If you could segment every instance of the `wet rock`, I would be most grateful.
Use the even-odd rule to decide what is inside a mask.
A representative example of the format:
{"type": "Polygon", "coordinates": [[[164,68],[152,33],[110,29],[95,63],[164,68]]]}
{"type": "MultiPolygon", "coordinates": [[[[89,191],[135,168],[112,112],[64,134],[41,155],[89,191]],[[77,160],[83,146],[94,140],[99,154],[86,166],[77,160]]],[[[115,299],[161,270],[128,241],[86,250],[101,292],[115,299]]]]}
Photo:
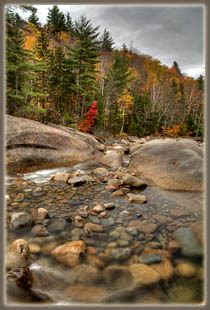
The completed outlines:
{"type": "Polygon", "coordinates": [[[113,210],[115,207],[114,203],[111,202],[109,203],[104,204],[105,209],[108,210],[113,210]]]}
{"type": "Polygon", "coordinates": [[[41,248],[40,245],[34,243],[30,243],[29,246],[29,250],[31,254],[37,254],[41,252],[41,248]]]}
{"type": "Polygon", "coordinates": [[[149,265],[152,264],[158,263],[162,261],[162,259],[160,255],[154,254],[148,254],[144,255],[141,255],[139,258],[139,262],[145,264],[149,265]]]}
{"type": "Polygon", "coordinates": [[[168,247],[168,251],[173,254],[179,252],[181,250],[181,246],[180,243],[175,240],[171,240],[170,242],[169,240],[168,247]]]}
{"type": "Polygon", "coordinates": [[[150,285],[156,283],[158,283],[160,279],[160,275],[154,269],[149,266],[145,264],[140,264],[133,264],[129,266],[129,270],[131,273],[133,277],[135,284],[135,286],[139,286],[150,285]]]}
{"type": "Polygon", "coordinates": [[[74,221],[75,228],[76,227],[80,228],[84,226],[85,222],[85,220],[80,216],[75,216],[74,221]]]}
{"type": "Polygon", "coordinates": [[[156,230],[157,226],[156,224],[152,223],[148,223],[144,221],[134,220],[129,223],[128,227],[133,227],[137,229],[138,231],[146,234],[150,234],[154,232],[156,230]]]}
{"type": "Polygon", "coordinates": [[[114,151],[107,151],[106,155],[102,156],[100,160],[100,162],[106,166],[117,169],[118,168],[121,166],[122,166],[123,158],[123,154],[122,152],[114,151]]]}
{"type": "Polygon", "coordinates": [[[108,170],[106,168],[100,167],[101,168],[97,168],[93,170],[93,173],[96,175],[101,175],[108,174],[108,170]]]}
{"type": "Polygon", "coordinates": [[[180,244],[182,249],[181,250],[183,255],[186,256],[191,256],[193,257],[202,256],[202,248],[200,243],[193,231],[188,227],[179,227],[174,233],[175,238],[177,239],[180,244]]]}
{"type": "Polygon", "coordinates": [[[82,229],[78,228],[74,228],[73,230],[72,228],[70,235],[71,235],[71,239],[74,240],[80,240],[81,238],[84,234],[82,229]]]}
{"type": "Polygon", "coordinates": [[[52,177],[52,180],[58,182],[67,182],[68,180],[71,176],[71,174],[67,173],[57,173],[56,175],[52,177]]]}
{"type": "Polygon", "coordinates": [[[42,225],[36,225],[32,228],[31,233],[35,236],[44,237],[49,235],[48,231],[46,227],[42,225]]]}
{"type": "Polygon", "coordinates": [[[192,277],[196,275],[197,274],[197,270],[196,265],[190,262],[182,260],[180,260],[176,262],[176,264],[175,271],[177,275],[184,277],[192,277]]]}
{"type": "Polygon", "coordinates": [[[68,179],[67,183],[75,186],[79,186],[85,183],[94,182],[94,179],[91,177],[87,175],[82,175],[84,176],[79,176],[71,178],[68,179]]]}
{"type": "Polygon", "coordinates": [[[196,142],[190,139],[183,139],[181,138],[177,140],[173,139],[159,139],[148,142],[139,148],[132,154],[129,166],[129,171],[134,171],[137,175],[142,176],[148,180],[151,185],[156,185],[169,190],[202,191],[203,187],[203,167],[204,163],[203,156],[203,151],[196,142]]]}
{"type": "Polygon", "coordinates": [[[97,256],[95,255],[88,255],[86,258],[87,265],[88,264],[92,266],[96,267],[100,269],[104,268],[105,264],[104,261],[97,256]]]}
{"type": "Polygon", "coordinates": [[[81,207],[78,211],[78,214],[82,217],[87,218],[88,216],[88,206],[83,206],[85,207],[81,207]]]}
{"type": "Polygon", "coordinates": [[[103,297],[104,298],[107,294],[107,293],[105,289],[101,287],[96,286],[92,286],[88,285],[89,286],[82,285],[78,285],[76,286],[72,286],[65,290],[65,296],[71,299],[70,300],[70,301],[84,303],[99,303],[103,297]]]}
{"type": "Polygon", "coordinates": [[[151,267],[152,268],[157,272],[162,280],[168,280],[172,277],[174,273],[174,269],[172,264],[170,260],[165,258],[164,257],[163,261],[157,264],[152,264],[151,267]]]}
{"type": "Polygon", "coordinates": [[[6,266],[7,270],[8,270],[19,267],[25,267],[28,265],[29,251],[29,246],[27,241],[23,239],[17,239],[11,243],[7,251],[6,260],[6,266]]]}
{"type": "Polygon", "coordinates": [[[57,246],[57,241],[49,241],[48,243],[43,245],[41,249],[41,252],[46,255],[50,255],[50,254],[57,246]]]}
{"type": "Polygon", "coordinates": [[[23,201],[25,197],[23,193],[18,193],[20,194],[16,195],[15,200],[17,202],[22,202],[23,201]]]}
{"type": "Polygon", "coordinates": [[[126,230],[126,232],[133,236],[137,236],[138,234],[138,230],[134,227],[127,227],[126,230]]]}
{"type": "Polygon", "coordinates": [[[119,289],[128,287],[132,285],[133,283],[133,278],[131,273],[128,268],[129,267],[126,267],[118,265],[110,265],[112,266],[108,266],[103,272],[103,274],[106,284],[110,287],[114,287],[115,289],[119,289]]]}
{"type": "Polygon", "coordinates": [[[122,261],[127,259],[129,258],[131,254],[131,250],[128,248],[115,248],[117,249],[113,249],[111,252],[111,254],[113,258],[114,259],[118,261],[122,261]]]}
{"type": "Polygon", "coordinates": [[[106,227],[114,225],[114,223],[115,223],[113,218],[111,217],[110,217],[106,219],[101,219],[101,224],[105,226],[106,227]]]}
{"type": "Polygon", "coordinates": [[[31,288],[32,284],[33,281],[31,272],[29,268],[27,267],[19,267],[11,270],[7,273],[7,281],[10,281],[15,283],[17,287],[22,288],[20,289],[28,290],[31,288]]]}
{"type": "Polygon", "coordinates": [[[104,211],[106,209],[104,207],[100,205],[97,205],[93,207],[93,211],[97,213],[100,213],[104,211]]]}
{"type": "Polygon", "coordinates": [[[55,248],[51,253],[58,261],[67,265],[68,266],[73,267],[79,264],[80,260],[80,256],[85,253],[86,247],[86,246],[83,240],[77,240],[79,241],[74,241],[66,243],[55,248]]]}
{"type": "Polygon", "coordinates": [[[128,196],[128,200],[129,202],[133,202],[142,204],[148,201],[147,200],[147,199],[145,195],[140,195],[129,193],[126,195],[128,196]]]}
{"type": "Polygon", "coordinates": [[[151,241],[147,243],[146,246],[153,249],[161,249],[162,247],[161,243],[159,242],[151,241]]]}
{"type": "Polygon", "coordinates": [[[44,220],[48,218],[48,210],[47,210],[44,208],[38,208],[37,211],[37,220],[40,221],[44,220]]]}
{"type": "Polygon", "coordinates": [[[122,178],[123,182],[123,184],[128,185],[134,188],[138,188],[143,187],[144,189],[147,185],[146,182],[145,182],[142,180],[136,177],[129,174],[125,174],[122,178]]]}
{"type": "Polygon", "coordinates": [[[184,210],[176,209],[172,209],[171,211],[170,209],[170,213],[172,217],[180,217],[184,216],[189,215],[189,212],[184,210]]]}
{"type": "Polygon", "coordinates": [[[96,267],[86,264],[82,264],[77,266],[72,270],[71,277],[75,285],[76,284],[95,284],[99,282],[102,278],[102,275],[100,271],[96,267]]]}
{"type": "Polygon", "coordinates": [[[48,231],[51,233],[56,233],[60,232],[64,230],[66,225],[66,220],[61,218],[57,218],[59,219],[52,219],[50,224],[47,227],[48,231]]]}
{"type": "Polygon", "coordinates": [[[107,183],[108,186],[114,186],[118,187],[123,183],[118,179],[109,179],[107,183]]]}
{"type": "Polygon", "coordinates": [[[104,229],[103,225],[91,223],[86,223],[84,226],[84,230],[88,232],[88,233],[91,232],[103,232],[104,230],[104,229]]]}
{"type": "Polygon", "coordinates": [[[112,195],[116,197],[119,197],[124,196],[124,192],[121,190],[117,190],[113,192],[112,195]]]}
{"type": "Polygon", "coordinates": [[[153,219],[157,220],[159,223],[163,224],[167,222],[167,217],[159,214],[155,214],[154,216],[153,214],[153,219]]]}
{"type": "Polygon", "coordinates": [[[11,218],[11,222],[10,224],[12,229],[20,229],[26,227],[30,227],[31,225],[31,218],[30,214],[24,212],[20,212],[18,213],[14,213],[11,218]]]}

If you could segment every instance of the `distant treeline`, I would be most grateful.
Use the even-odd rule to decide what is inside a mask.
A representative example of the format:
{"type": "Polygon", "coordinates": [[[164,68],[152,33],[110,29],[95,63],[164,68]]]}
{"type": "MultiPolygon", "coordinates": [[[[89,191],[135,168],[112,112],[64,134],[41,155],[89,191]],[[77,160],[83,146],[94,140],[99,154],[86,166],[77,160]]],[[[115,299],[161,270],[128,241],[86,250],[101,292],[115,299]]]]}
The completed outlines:
{"type": "Polygon", "coordinates": [[[49,9],[46,24],[41,25],[37,13],[37,9],[32,6],[18,6],[23,10],[31,12],[27,22],[17,12],[17,7],[8,6],[6,10],[6,66],[7,82],[6,86],[7,106],[7,113],[14,115],[38,120],[45,123],[50,122],[76,127],[84,120],[93,101],[97,103],[98,114],[92,131],[110,134],[126,133],[140,136],[154,134],[203,136],[204,79],[202,75],[197,79],[186,76],[182,73],[176,60],[171,67],[163,66],[160,61],[149,56],[141,54],[133,48],[129,48],[124,44],[121,49],[116,49],[110,32],[105,28],[102,34],[84,15],[74,22],[71,17],[71,12],[64,15],[56,5],[49,9]]]}

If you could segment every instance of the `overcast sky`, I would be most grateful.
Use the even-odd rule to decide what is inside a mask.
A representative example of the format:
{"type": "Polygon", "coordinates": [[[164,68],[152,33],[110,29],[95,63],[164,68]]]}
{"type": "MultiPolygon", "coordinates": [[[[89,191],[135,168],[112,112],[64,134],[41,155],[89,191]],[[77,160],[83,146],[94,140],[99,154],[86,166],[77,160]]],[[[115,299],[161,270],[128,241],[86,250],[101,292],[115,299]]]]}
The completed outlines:
{"type": "MultiPolygon", "coordinates": [[[[132,40],[132,46],[142,53],[150,55],[155,58],[157,58],[164,64],[171,66],[174,60],[178,62],[182,71],[188,75],[196,77],[204,73],[204,8],[201,6],[153,6],[111,5],[59,5],[59,9],[65,13],[69,12],[73,19],[78,19],[81,15],[85,15],[92,21],[93,25],[100,25],[100,32],[105,28],[110,31],[115,42],[115,47],[120,47],[124,42],[129,48],[132,40]]],[[[37,5],[38,15],[42,23],[46,22],[48,9],[53,6],[47,5],[37,5]]]]}

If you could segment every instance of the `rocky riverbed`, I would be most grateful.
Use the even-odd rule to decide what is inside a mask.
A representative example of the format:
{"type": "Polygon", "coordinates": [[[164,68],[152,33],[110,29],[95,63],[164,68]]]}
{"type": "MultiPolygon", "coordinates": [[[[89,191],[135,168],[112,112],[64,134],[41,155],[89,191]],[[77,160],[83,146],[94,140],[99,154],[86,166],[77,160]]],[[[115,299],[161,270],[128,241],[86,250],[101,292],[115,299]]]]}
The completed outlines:
{"type": "Polygon", "coordinates": [[[115,141],[106,145],[107,152],[100,161],[90,160],[75,166],[34,172],[7,178],[6,195],[7,245],[8,245],[6,262],[7,272],[7,302],[12,303],[61,304],[84,303],[105,303],[163,304],[167,303],[190,304],[201,303],[203,299],[204,268],[203,263],[203,191],[170,191],[159,187],[143,176],[135,173],[134,169],[129,170],[129,162],[132,157],[131,149],[146,142],[144,139],[129,141],[115,141]]]}

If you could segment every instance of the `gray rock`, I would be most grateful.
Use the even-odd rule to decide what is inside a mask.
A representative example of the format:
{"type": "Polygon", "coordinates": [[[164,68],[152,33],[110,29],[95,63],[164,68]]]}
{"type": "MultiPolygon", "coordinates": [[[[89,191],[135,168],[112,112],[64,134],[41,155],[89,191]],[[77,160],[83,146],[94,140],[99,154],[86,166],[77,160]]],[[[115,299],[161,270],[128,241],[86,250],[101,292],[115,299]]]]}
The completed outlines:
{"type": "Polygon", "coordinates": [[[113,249],[111,252],[112,257],[116,260],[121,261],[125,260],[129,258],[131,254],[131,250],[128,248],[115,248],[117,249],[113,249]]]}
{"type": "Polygon", "coordinates": [[[11,218],[11,222],[10,224],[12,229],[19,229],[25,227],[30,227],[31,225],[31,221],[32,221],[31,217],[28,213],[22,212],[18,212],[20,213],[14,213],[11,218]]]}
{"type": "Polygon", "coordinates": [[[162,260],[161,256],[156,254],[146,254],[139,257],[139,262],[141,263],[150,265],[151,264],[155,264],[161,262],[162,260]]]}
{"type": "Polygon", "coordinates": [[[49,232],[53,233],[60,232],[64,230],[66,225],[66,220],[61,218],[57,219],[53,219],[49,225],[48,224],[48,228],[47,226],[49,232]]]}
{"type": "Polygon", "coordinates": [[[151,141],[146,143],[134,152],[131,157],[129,168],[130,171],[134,171],[137,175],[142,176],[147,179],[150,185],[156,185],[168,190],[195,191],[203,191],[203,168],[204,164],[202,148],[193,140],[180,138],[181,139],[160,139],[151,141]]]}
{"type": "Polygon", "coordinates": [[[182,249],[181,250],[183,255],[186,256],[190,256],[195,257],[202,256],[203,253],[201,245],[199,241],[193,231],[188,227],[179,227],[174,233],[174,235],[177,240],[180,244],[182,249]]]}
{"type": "Polygon", "coordinates": [[[48,236],[49,232],[48,234],[47,228],[42,225],[36,225],[32,228],[31,233],[35,236],[43,237],[48,236]]]}
{"type": "Polygon", "coordinates": [[[79,176],[71,178],[68,179],[67,183],[70,184],[75,185],[73,186],[78,186],[88,182],[93,182],[94,180],[93,178],[87,175],[82,175],[84,176],[79,176]]]}
{"type": "Polygon", "coordinates": [[[113,223],[115,223],[113,218],[111,217],[110,217],[106,219],[101,219],[101,224],[105,226],[111,226],[115,224],[113,223]]]}

